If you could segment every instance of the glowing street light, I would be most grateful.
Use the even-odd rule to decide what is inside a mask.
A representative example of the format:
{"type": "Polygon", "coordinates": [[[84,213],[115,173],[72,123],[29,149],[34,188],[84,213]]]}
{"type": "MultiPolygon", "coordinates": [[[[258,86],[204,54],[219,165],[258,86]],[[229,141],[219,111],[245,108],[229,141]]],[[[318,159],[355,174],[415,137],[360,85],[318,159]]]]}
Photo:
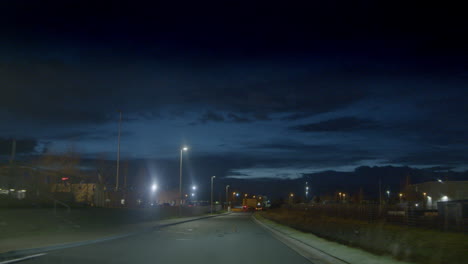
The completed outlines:
{"type": "Polygon", "coordinates": [[[157,185],[156,184],[152,184],[151,189],[152,192],[154,193],[157,189],[157,185]]]}
{"type": "Polygon", "coordinates": [[[197,188],[194,184],[192,187],[192,190],[196,190],[197,188]]]}

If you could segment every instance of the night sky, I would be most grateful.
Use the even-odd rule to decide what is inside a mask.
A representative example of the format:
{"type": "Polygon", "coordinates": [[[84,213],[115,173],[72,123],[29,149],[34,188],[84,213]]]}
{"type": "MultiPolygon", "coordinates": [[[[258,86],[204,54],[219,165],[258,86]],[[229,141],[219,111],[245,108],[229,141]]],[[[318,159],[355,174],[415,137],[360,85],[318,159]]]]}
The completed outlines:
{"type": "Polygon", "coordinates": [[[360,166],[409,166],[417,168],[444,166],[456,171],[468,170],[468,57],[466,23],[461,7],[432,6],[426,1],[423,6],[400,5],[396,2],[365,1],[355,2],[318,1],[307,6],[266,3],[254,4],[250,1],[186,2],[155,4],[107,2],[99,4],[83,1],[2,1],[0,8],[0,155],[9,153],[9,138],[17,138],[19,155],[39,154],[45,150],[59,152],[72,147],[86,158],[116,159],[118,110],[123,112],[121,152],[123,160],[145,160],[157,174],[164,174],[157,164],[171,163],[176,168],[180,147],[188,144],[187,171],[193,178],[216,176],[243,178],[297,178],[304,174],[328,170],[351,171],[360,166]]]}

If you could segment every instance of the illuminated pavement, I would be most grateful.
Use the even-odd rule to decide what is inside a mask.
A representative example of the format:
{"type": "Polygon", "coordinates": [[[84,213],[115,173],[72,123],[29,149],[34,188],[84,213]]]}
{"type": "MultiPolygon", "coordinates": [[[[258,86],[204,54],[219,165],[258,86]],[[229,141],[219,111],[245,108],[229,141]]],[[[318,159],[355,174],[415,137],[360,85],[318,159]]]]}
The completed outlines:
{"type": "Polygon", "coordinates": [[[180,263],[188,264],[223,263],[234,263],[241,264],[252,263],[283,264],[310,263],[310,262],[277,240],[267,231],[252,221],[249,213],[234,213],[229,215],[205,219],[164,228],[143,234],[115,240],[83,246],[50,252],[43,256],[20,262],[24,263],[158,263],[169,263],[173,264],[180,263]]]}

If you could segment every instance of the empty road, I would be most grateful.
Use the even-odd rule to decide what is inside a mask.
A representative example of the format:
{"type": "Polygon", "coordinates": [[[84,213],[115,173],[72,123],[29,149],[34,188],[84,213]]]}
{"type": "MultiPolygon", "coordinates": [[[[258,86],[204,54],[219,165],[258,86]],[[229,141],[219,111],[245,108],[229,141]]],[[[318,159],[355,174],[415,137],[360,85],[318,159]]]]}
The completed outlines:
{"type": "Polygon", "coordinates": [[[249,263],[288,264],[310,263],[310,262],[276,239],[267,231],[251,220],[251,215],[247,213],[232,213],[232,214],[185,223],[167,227],[143,234],[105,242],[48,252],[46,255],[21,262],[30,264],[35,263],[47,264],[56,263],[155,263],[185,264],[228,263],[245,264],[249,263]]]}

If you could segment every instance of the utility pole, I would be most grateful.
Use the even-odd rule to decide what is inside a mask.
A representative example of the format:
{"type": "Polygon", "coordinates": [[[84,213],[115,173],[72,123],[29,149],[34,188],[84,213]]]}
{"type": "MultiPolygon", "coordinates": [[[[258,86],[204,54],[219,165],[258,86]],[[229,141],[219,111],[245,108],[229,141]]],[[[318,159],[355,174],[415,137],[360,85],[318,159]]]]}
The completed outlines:
{"type": "Polygon", "coordinates": [[[116,183],[115,190],[117,193],[119,186],[119,175],[120,157],[120,145],[121,129],[122,113],[119,109],[119,118],[118,135],[118,143],[117,156],[116,173],[116,183]]]}
{"type": "Polygon", "coordinates": [[[381,180],[379,177],[379,203],[381,206],[382,202],[381,187],[381,180]]]}
{"type": "Polygon", "coordinates": [[[10,160],[10,164],[12,164],[14,162],[16,153],[16,140],[14,139],[12,139],[12,147],[10,160]]]}
{"type": "Polygon", "coordinates": [[[226,185],[226,209],[228,209],[229,203],[228,188],[229,190],[230,185],[226,185]]]}
{"type": "Polygon", "coordinates": [[[211,205],[210,210],[212,215],[213,213],[213,181],[215,177],[216,179],[216,176],[212,176],[211,179],[211,194],[210,207],[211,205]]]}

